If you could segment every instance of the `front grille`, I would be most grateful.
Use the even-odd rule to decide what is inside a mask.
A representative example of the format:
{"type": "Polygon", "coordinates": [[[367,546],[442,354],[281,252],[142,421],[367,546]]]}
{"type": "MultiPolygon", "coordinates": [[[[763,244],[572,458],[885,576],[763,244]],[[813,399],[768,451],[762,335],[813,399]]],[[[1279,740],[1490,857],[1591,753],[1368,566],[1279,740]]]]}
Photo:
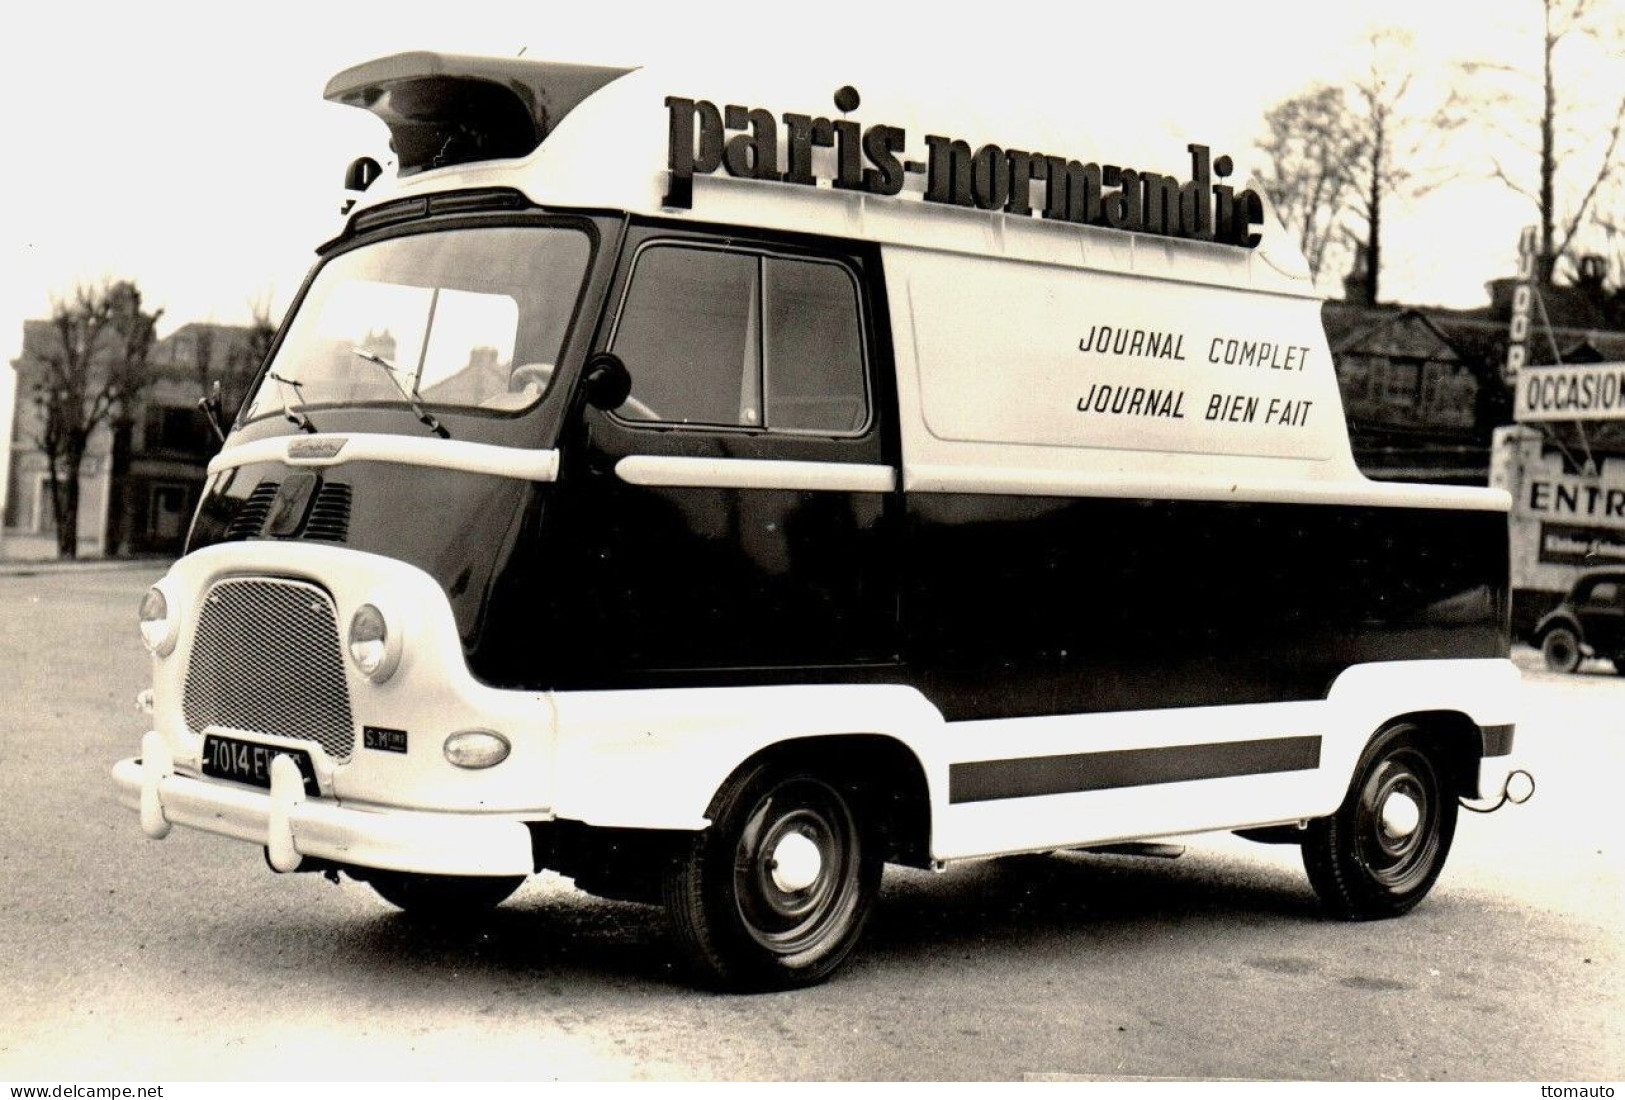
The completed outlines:
{"type": "Polygon", "coordinates": [[[354,733],[335,612],[330,596],[321,588],[301,582],[264,578],[225,580],[209,589],[198,618],[183,699],[183,715],[193,731],[216,725],[287,739],[315,739],[334,760],[347,760],[353,751],[354,733]]]}

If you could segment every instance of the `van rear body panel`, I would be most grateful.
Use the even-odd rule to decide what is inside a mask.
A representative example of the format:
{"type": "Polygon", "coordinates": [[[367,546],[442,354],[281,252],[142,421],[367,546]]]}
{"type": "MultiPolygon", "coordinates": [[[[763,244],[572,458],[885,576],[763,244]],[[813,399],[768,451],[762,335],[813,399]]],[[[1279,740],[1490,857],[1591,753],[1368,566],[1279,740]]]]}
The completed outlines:
{"type": "Polygon", "coordinates": [[[909,582],[903,598],[911,664],[922,689],[951,720],[1323,699],[1343,670],[1367,662],[1501,657],[1507,651],[1505,561],[1496,536],[1505,520],[1496,513],[1313,505],[996,496],[923,493],[910,495],[909,582]]]}

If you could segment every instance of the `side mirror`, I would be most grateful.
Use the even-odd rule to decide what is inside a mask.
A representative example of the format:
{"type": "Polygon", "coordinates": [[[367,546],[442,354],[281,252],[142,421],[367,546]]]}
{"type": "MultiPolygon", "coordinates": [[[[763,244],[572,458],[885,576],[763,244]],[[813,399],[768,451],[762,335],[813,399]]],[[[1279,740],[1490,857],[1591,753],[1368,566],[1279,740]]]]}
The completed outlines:
{"type": "Polygon", "coordinates": [[[623,361],[612,352],[598,352],[588,358],[583,379],[583,390],[586,401],[595,408],[605,411],[613,411],[625,403],[631,391],[631,377],[623,361]]]}
{"type": "Polygon", "coordinates": [[[364,192],[381,174],[382,170],[377,161],[369,157],[361,157],[351,162],[346,169],[344,179],[344,189],[351,191],[364,192]]]}

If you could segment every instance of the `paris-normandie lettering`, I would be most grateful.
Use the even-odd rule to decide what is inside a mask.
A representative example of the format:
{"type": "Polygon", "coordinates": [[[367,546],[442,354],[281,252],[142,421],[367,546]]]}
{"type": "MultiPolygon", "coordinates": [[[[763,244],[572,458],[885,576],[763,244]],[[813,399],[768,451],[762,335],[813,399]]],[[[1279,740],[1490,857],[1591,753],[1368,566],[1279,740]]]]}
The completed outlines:
{"type": "MultiPolygon", "coordinates": [[[[1211,157],[1207,145],[1188,144],[1191,166],[1189,180],[1143,170],[985,144],[973,150],[968,142],[937,134],[925,136],[926,160],[904,159],[909,140],[901,127],[794,113],[777,116],[765,109],[668,95],[670,179],[666,206],[692,207],[692,177],[722,171],[734,177],[816,187],[813,149],[833,149],[835,169],[831,187],[886,196],[899,195],[909,175],[925,175],[925,201],[1085,224],[1252,248],[1259,244],[1264,205],[1257,192],[1223,183],[1235,169],[1230,156],[1211,157]],[[1043,184],[1042,206],[1036,208],[1034,184],[1043,184]],[[779,132],[781,122],[786,134],[781,162],[779,132]]],[[[859,94],[848,85],[835,94],[836,107],[845,114],[859,106],[859,94]]]]}

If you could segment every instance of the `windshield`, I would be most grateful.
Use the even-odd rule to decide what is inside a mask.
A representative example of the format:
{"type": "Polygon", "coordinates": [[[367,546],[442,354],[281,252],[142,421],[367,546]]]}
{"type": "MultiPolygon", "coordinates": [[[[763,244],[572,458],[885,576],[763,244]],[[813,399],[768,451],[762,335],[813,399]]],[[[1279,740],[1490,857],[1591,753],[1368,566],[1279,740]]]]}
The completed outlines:
{"type": "Polygon", "coordinates": [[[571,228],[496,227],[432,232],[375,243],[336,256],[319,270],[244,417],[303,413],[324,406],[380,403],[516,411],[538,402],[549,388],[591,253],[587,235],[571,228]]]}

